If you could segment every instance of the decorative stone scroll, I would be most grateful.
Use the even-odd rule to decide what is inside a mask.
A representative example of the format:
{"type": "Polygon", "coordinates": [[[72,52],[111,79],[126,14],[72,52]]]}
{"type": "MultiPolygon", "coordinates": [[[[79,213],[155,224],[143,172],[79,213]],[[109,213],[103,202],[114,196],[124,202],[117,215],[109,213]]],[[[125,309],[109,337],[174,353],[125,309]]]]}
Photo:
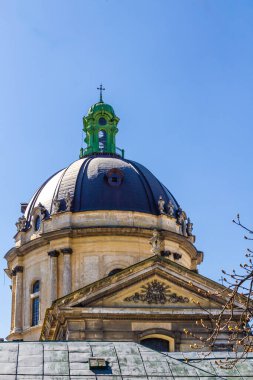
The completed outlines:
{"type": "Polygon", "coordinates": [[[16,276],[17,273],[22,273],[23,271],[23,266],[17,265],[12,271],[12,275],[15,276],[16,276]]]}
{"type": "Polygon", "coordinates": [[[53,250],[48,252],[48,256],[52,257],[56,257],[56,259],[59,255],[59,251],[57,250],[53,250]]]}
{"type": "Polygon", "coordinates": [[[168,289],[171,287],[162,283],[157,280],[152,280],[154,281],[149,282],[145,285],[141,286],[140,292],[137,292],[131,296],[124,299],[124,301],[128,301],[137,303],[141,301],[150,304],[154,303],[154,304],[177,303],[189,303],[189,298],[187,297],[180,296],[175,293],[173,293],[168,289]]]}

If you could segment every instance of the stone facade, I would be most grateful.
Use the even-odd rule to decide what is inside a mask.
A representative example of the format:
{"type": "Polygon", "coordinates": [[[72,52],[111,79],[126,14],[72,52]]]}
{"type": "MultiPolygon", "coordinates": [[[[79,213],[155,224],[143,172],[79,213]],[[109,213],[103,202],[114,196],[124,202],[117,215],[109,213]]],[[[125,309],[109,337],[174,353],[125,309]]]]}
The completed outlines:
{"type": "MultiPolygon", "coordinates": [[[[222,306],[222,300],[210,295],[216,290],[224,289],[220,285],[199,275],[197,266],[203,261],[203,253],[196,249],[192,222],[166,187],[147,169],[141,164],[124,158],[124,151],[116,149],[115,137],[119,120],[111,106],[104,103],[101,97],[100,102],[91,107],[84,121],[85,140],[88,145],[87,149],[81,149],[80,159],[50,177],[36,192],[30,202],[21,204],[23,214],[16,223],[15,247],[6,253],[7,267],[6,272],[12,280],[12,306],[11,327],[8,340],[23,340],[27,341],[46,340],[130,341],[138,343],[161,344],[166,351],[180,351],[189,350],[189,345],[195,341],[184,334],[184,330],[188,329],[199,335],[204,333],[195,321],[201,318],[208,323],[207,315],[196,301],[211,312],[218,312],[222,306]]],[[[224,336],[219,336],[218,343],[225,344],[224,336]]]]}
{"type": "Polygon", "coordinates": [[[32,228],[26,232],[19,232],[16,236],[16,246],[5,255],[8,262],[8,274],[13,277],[13,269],[19,265],[25,269],[17,275],[20,279],[18,288],[14,285],[12,289],[13,306],[12,311],[13,318],[10,339],[38,340],[41,328],[46,310],[54,300],[80,288],[103,278],[116,268],[124,269],[153,255],[150,243],[154,229],[160,230],[163,251],[171,260],[193,270],[197,270],[197,264],[201,262],[202,256],[193,245],[193,237],[186,237],[181,234],[179,227],[174,220],[164,215],[157,216],[134,212],[95,211],[74,214],[70,213],[53,214],[51,218],[43,221],[40,230],[36,231],[32,228]],[[31,288],[33,283],[38,280],[41,284],[40,295],[40,321],[38,326],[31,326],[31,288]],[[17,316],[19,316],[18,327],[16,324],[17,316]]]}
{"type": "MultiPolygon", "coordinates": [[[[41,340],[72,340],[131,341],[139,343],[148,338],[161,338],[168,341],[170,351],[188,351],[191,344],[195,343],[192,338],[186,337],[184,330],[189,329],[197,335],[204,335],[203,330],[196,325],[196,320],[202,319],[208,322],[208,315],[197,305],[198,301],[205,309],[214,313],[218,311],[221,306],[221,300],[208,295],[208,291],[219,290],[219,285],[192,271],[184,268],[180,265],[157,255],[129,267],[113,276],[103,278],[55,301],[47,311],[41,334],[41,340]]],[[[217,345],[226,343],[223,335],[217,341],[217,345]]]]}

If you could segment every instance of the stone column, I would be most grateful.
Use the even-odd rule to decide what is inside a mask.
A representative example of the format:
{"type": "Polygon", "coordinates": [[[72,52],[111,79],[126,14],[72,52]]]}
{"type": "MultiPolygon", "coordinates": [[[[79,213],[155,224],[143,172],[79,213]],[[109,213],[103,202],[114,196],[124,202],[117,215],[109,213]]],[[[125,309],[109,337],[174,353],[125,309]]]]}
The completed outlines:
{"type": "Polygon", "coordinates": [[[23,285],[23,267],[21,266],[16,266],[13,271],[13,274],[15,274],[15,291],[14,312],[14,324],[13,328],[14,332],[21,332],[22,330],[22,305],[23,285]]]}
{"type": "Polygon", "coordinates": [[[12,270],[12,283],[11,287],[12,293],[11,312],[11,330],[12,332],[14,328],[15,314],[15,306],[16,288],[16,271],[14,270],[12,270]]]}
{"type": "Polygon", "coordinates": [[[57,259],[59,255],[59,253],[57,250],[53,250],[47,253],[50,257],[50,305],[57,298],[58,276],[58,266],[57,259]]]}
{"type": "Polygon", "coordinates": [[[62,254],[63,252],[64,258],[63,278],[63,296],[67,295],[67,294],[71,293],[72,289],[72,272],[71,259],[72,249],[70,248],[63,248],[65,249],[61,249],[62,254]]]}

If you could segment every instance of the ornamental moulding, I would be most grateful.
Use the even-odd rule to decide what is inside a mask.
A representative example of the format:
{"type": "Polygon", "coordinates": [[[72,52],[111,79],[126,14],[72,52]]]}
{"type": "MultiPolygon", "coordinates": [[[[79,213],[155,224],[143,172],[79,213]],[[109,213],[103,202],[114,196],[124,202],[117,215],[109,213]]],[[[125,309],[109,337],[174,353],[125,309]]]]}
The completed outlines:
{"type": "Polygon", "coordinates": [[[157,280],[153,280],[153,281],[146,284],[142,286],[140,292],[137,292],[131,296],[124,299],[124,301],[132,301],[136,303],[140,301],[144,302],[157,304],[174,303],[189,303],[189,297],[178,296],[176,293],[172,293],[169,289],[171,287],[162,283],[157,280]]]}
{"type": "MultiPolygon", "coordinates": [[[[30,240],[30,237],[24,239],[19,247],[8,251],[4,258],[11,259],[10,257],[23,256],[37,248],[48,245],[48,241],[51,239],[55,239],[65,237],[75,238],[93,236],[100,234],[103,236],[114,235],[135,236],[147,238],[151,238],[153,234],[154,230],[149,228],[133,227],[124,227],[120,226],[108,227],[104,226],[74,227],[71,222],[68,226],[68,228],[47,230],[47,225],[52,223],[52,219],[46,219],[44,223],[45,230],[36,239],[30,240]]],[[[203,261],[203,253],[197,251],[193,244],[185,237],[175,232],[171,231],[163,230],[162,235],[164,240],[168,239],[179,244],[189,255],[193,259],[197,259],[198,264],[203,261]]],[[[17,241],[20,242],[19,238],[17,241]]]]}

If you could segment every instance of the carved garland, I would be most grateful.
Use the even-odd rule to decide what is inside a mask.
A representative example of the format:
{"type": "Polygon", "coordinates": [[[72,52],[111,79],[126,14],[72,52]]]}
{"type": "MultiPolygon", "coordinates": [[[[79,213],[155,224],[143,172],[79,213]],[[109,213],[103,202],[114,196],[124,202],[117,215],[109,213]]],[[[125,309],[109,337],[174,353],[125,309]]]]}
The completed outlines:
{"type": "Polygon", "coordinates": [[[175,293],[173,293],[169,290],[170,286],[164,284],[156,280],[154,280],[145,285],[141,286],[141,291],[137,292],[133,295],[124,299],[124,301],[132,301],[136,303],[140,301],[144,302],[157,304],[174,303],[189,303],[189,298],[187,297],[179,296],[175,293]]]}

